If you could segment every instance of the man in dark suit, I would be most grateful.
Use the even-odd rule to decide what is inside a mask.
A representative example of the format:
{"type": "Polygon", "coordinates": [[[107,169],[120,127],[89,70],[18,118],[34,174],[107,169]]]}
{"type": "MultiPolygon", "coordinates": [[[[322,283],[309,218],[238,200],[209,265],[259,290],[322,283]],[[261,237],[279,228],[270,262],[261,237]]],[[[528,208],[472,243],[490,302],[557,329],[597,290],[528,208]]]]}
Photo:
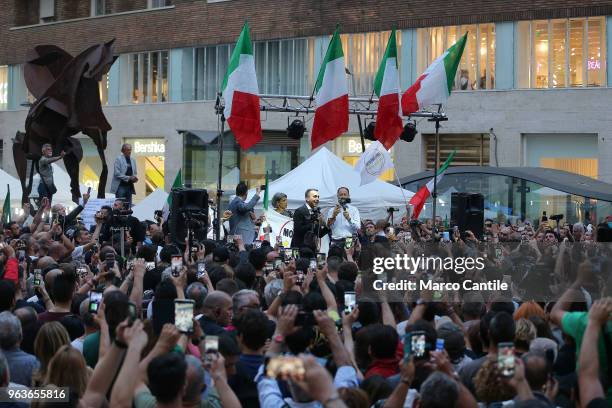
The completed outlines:
{"type": "Polygon", "coordinates": [[[302,206],[295,210],[293,218],[294,223],[293,238],[292,236],[291,247],[297,248],[308,247],[316,253],[318,250],[318,239],[326,235],[329,231],[324,221],[318,206],[320,197],[317,189],[308,189],[305,193],[305,199],[306,203],[302,206]]]}

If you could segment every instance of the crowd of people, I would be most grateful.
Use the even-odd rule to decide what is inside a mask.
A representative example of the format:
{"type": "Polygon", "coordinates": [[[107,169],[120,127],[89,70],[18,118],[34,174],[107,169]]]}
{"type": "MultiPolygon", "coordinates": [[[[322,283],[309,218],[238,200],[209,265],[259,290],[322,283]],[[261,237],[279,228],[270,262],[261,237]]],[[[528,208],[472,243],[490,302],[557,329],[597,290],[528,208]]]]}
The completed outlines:
{"type": "MultiPolygon", "coordinates": [[[[121,200],[96,212],[95,224],[86,228],[79,216],[81,205],[67,215],[65,208],[44,198],[37,212],[5,225],[0,246],[0,374],[2,406],[145,407],[543,407],[603,407],[612,404],[612,299],[608,283],[612,267],[611,244],[598,241],[599,225],[558,225],[545,218],[513,224],[486,219],[481,232],[448,227],[443,220],[411,220],[410,209],[394,224],[391,216],[380,220],[365,219],[350,202],[350,189],[339,187],[337,206],[319,211],[318,190],[307,189],[304,204],[290,213],[286,195],[277,194],[272,201],[276,211],[295,220],[291,248],[283,248],[277,240],[255,239],[274,232],[252,211],[260,193],[247,202],[245,185],[236,188],[236,197],[224,214],[225,241],[171,237],[166,221],[135,219],[121,200]],[[485,269],[468,275],[422,267],[408,278],[416,280],[503,280],[510,283],[507,291],[416,291],[399,295],[373,290],[375,258],[399,255],[438,257],[484,257],[485,269]],[[31,390],[37,387],[68,389],[67,402],[35,399],[8,402],[7,390],[31,390]],[[329,237],[329,250],[321,257],[320,238],[329,237]]],[[[388,267],[383,274],[386,282],[403,279],[402,272],[388,267]]]]}

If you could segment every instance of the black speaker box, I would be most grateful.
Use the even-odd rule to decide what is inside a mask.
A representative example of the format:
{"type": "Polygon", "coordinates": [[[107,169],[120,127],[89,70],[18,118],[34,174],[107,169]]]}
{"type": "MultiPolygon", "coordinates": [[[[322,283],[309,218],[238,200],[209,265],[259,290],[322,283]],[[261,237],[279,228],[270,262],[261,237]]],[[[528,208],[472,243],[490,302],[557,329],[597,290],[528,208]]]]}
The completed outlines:
{"type": "Polygon", "coordinates": [[[482,240],[484,223],[484,198],[482,194],[476,193],[451,193],[451,225],[457,226],[461,232],[468,230],[472,231],[479,240],[482,240]]]}
{"type": "Polygon", "coordinates": [[[203,189],[180,188],[176,188],[171,190],[172,202],[168,222],[169,232],[171,241],[182,248],[184,247],[184,242],[188,229],[192,230],[194,239],[200,242],[206,239],[208,228],[208,197],[207,190],[203,189]]]}

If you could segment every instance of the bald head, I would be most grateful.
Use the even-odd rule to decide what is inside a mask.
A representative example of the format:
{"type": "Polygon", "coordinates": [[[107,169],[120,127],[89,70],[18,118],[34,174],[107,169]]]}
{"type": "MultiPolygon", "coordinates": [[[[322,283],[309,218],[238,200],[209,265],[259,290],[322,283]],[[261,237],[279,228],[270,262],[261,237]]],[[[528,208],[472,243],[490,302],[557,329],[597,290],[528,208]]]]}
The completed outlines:
{"type": "Polygon", "coordinates": [[[63,258],[67,255],[67,251],[64,245],[59,243],[60,242],[54,242],[50,244],[49,248],[48,255],[53,258],[56,262],[63,258]]]}
{"type": "Polygon", "coordinates": [[[551,366],[544,356],[532,353],[526,353],[523,357],[525,368],[525,375],[526,379],[529,384],[531,389],[535,391],[541,391],[545,385],[546,385],[552,374],[551,366]]]}
{"type": "Polygon", "coordinates": [[[232,319],[232,309],[233,303],[231,298],[227,293],[219,291],[213,291],[206,296],[203,305],[203,314],[214,321],[221,326],[226,326],[230,324],[232,319]]]}
{"type": "Polygon", "coordinates": [[[39,269],[45,269],[49,267],[50,265],[55,264],[56,264],[56,261],[50,256],[45,256],[40,258],[39,257],[37,264],[39,269]]]}
{"type": "Polygon", "coordinates": [[[37,321],[37,313],[34,308],[30,306],[25,306],[27,307],[22,307],[14,310],[15,316],[20,320],[22,327],[24,327],[29,324],[33,323],[37,321]]]}

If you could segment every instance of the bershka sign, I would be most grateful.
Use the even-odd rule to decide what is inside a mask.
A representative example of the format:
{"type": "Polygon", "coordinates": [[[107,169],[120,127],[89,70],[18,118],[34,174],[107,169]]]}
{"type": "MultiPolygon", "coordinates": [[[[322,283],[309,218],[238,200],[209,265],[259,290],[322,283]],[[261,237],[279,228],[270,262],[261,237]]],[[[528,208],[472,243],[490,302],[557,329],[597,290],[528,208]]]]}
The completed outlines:
{"type": "Polygon", "coordinates": [[[154,154],[159,155],[165,153],[165,145],[161,139],[161,141],[153,140],[136,140],[132,142],[133,146],[133,150],[135,154],[154,154]]]}

